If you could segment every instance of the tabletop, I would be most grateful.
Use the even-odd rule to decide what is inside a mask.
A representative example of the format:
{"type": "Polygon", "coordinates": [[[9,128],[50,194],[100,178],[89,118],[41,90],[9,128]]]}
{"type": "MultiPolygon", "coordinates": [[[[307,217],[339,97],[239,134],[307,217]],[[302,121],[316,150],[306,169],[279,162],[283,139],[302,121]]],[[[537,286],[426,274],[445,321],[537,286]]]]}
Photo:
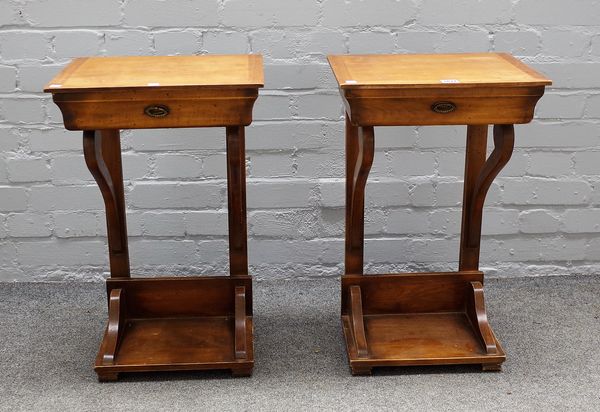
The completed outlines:
{"type": "Polygon", "coordinates": [[[382,88],[459,87],[490,86],[535,86],[550,85],[552,81],[510,55],[503,53],[466,53],[464,54],[407,54],[373,55],[329,55],[328,59],[341,89],[364,88],[382,88]]]}
{"type": "Polygon", "coordinates": [[[92,90],[167,87],[262,87],[264,83],[262,56],[258,55],[202,55],[198,56],[133,56],[111,57],[88,57],[75,59],[60,73],[45,86],[44,91],[53,93],[87,91],[92,90]]]}

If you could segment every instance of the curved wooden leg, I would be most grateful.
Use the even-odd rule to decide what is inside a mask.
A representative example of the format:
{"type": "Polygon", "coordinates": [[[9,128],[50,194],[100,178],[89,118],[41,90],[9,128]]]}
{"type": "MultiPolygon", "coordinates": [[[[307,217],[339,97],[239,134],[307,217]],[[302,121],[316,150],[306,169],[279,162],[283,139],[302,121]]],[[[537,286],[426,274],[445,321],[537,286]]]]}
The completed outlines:
{"type": "Polygon", "coordinates": [[[495,339],[487,318],[484,300],[483,286],[481,282],[470,282],[469,287],[470,291],[467,295],[467,299],[466,306],[467,314],[475,331],[479,338],[487,354],[492,355],[498,352],[495,339]]]}
{"type": "Polygon", "coordinates": [[[120,138],[118,130],[102,130],[98,131],[83,131],[83,143],[84,155],[87,166],[100,188],[105,204],[111,277],[129,277],[130,273],[124,193],[121,157],[120,138]]]}
{"type": "Polygon", "coordinates": [[[349,307],[348,313],[356,350],[358,358],[368,358],[369,356],[364,324],[361,290],[360,286],[355,285],[350,286],[349,307]]]}
{"type": "Polygon", "coordinates": [[[235,359],[247,359],[246,340],[247,339],[246,332],[246,291],[244,286],[237,286],[235,289],[235,300],[234,304],[235,308],[235,334],[234,338],[235,342],[235,359]]]}
{"type": "Polygon", "coordinates": [[[246,172],[245,155],[245,132],[243,126],[226,127],[227,157],[228,210],[229,249],[230,263],[230,275],[248,275],[247,244],[246,190],[245,170],[246,172]]]}
{"type": "Polygon", "coordinates": [[[107,381],[116,381],[118,378],[118,372],[108,371],[104,370],[103,366],[113,366],[115,365],[120,343],[123,337],[126,320],[126,308],[124,300],[125,293],[121,288],[111,290],[109,297],[108,318],[108,324],[96,361],[96,372],[98,376],[98,380],[102,382],[107,381]]]}
{"type": "Polygon", "coordinates": [[[113,289],[110,293],[109,299],[108,318],[108,324],[103,344],[104,351],[103,351],[100,364],[104,366],[111,366],[115,364],[116,357],[119,345],[123,335],[125,326],[125,312],[124,291],[121,289],[113,289]]]}
{"type": "Polygon", "coordinates": [[[346,224],[345,247],[345,274],[363,274],[364,240],[364,208],[365,188],[374,157],[374,130],[372,126],[364,127],[359,127],[352,125],[350,119],[346,115],[346,224]]]}
{"type": "Polygon", "coordinates": [[[463,200],[463,208],[460,249],[459,266],[460,271],[479,270],[480,241],[483,207],[486,195],[494,179],[510,159],[514,145],[514,125],[494,125],[494,149],[486,162],[487,130],[487,125],[468,125],[465,167],[465,176],[463,200]]]}

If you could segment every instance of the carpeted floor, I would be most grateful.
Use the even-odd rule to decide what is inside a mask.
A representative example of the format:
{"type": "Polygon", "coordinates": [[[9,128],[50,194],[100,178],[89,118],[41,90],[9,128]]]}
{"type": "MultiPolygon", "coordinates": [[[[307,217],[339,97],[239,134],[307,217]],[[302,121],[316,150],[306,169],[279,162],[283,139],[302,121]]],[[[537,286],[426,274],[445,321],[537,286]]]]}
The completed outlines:
{"type": "Polygon", "coordinates": [[[339,281],[335,279],[300,281],[261,282],[255,284],[255,370],[252,378],[231,378],[228,372],[167,373],[123,375],[118,383],[98,383],[92,367],[106,318],[103,285],[69,283],[21,284],[0,284],[0,410],[45,410],[211,410],[461,410],[600,410],[600,276],[507,279],[489,279],[485,285],[489,320],[509,356],[502,373],[483,372],[477,367],[420,367],[377,370],[372,377],[352,377],[348,369],[339,320],[339,281]]]}

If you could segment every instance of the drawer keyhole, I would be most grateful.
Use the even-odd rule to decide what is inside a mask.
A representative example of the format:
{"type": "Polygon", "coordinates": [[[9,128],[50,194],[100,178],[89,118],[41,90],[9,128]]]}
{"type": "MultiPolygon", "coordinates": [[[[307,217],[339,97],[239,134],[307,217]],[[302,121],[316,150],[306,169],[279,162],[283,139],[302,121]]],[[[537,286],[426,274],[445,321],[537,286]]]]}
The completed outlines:
{"type": "Polygon", "coordinates": [[[144,110],[144,113],[148,116],[158,118],[164,117],[168,115],[170,111],[168,107],[164,105],[149,105],[151,106],[147,106],[144,110]]]}
{"type": "Polygon", "coordinates": [[[454,103],[446,101],[442,101],[444,102],[438,102],[434,103],[431,107],[432,111],[443,114],[452,112],[456,109],[456,105],[454,103]]]}

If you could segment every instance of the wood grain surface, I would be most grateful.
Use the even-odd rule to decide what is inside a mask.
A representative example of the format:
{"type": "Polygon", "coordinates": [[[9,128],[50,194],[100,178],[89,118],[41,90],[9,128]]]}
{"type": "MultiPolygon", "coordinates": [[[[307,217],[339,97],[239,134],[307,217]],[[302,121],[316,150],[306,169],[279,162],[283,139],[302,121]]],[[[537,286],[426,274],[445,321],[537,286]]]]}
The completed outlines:
{"type": "Polygon", "coordinates": [[[542,75],[508,54],[500,53],[467,53],[463,54],[400,54],[378,55],[329,55],[328,59],[340,87],[349,89],[371,87],[400,88],[446,87],[450,88],[473,87],[485,85],[506,86],[522,86],[548,85],[552,82],[542,75]]]}
{"type": "Polygon", "coordinates": [[[108,89],[125,89],[136,88],[201,86],[212,87],[247,86],[262,87],[264,83],[261,55],[202,55],[200,56],[140,56],[94,57],[77,58],[45,86],[44,91],[54,93],[108,89]]]}

